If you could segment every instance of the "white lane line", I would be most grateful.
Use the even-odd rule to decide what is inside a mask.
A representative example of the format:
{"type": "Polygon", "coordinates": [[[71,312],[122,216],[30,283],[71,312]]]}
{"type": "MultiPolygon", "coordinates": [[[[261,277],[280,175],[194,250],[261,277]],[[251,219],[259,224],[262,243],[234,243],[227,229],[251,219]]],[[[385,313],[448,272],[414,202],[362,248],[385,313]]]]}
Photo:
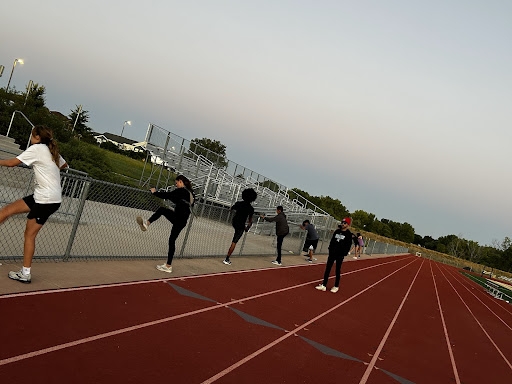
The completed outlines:
{"type": "Polygon", "coordinates": [[[391,273],[354,295],[342,302],[338,304],[298,327],[290,331],[281,337],[268,344],[230,366],[204,381],[200,384],[210,384],[228,374],[259,355],[297,333],[299,331],[337,309],[380,283],[411,264],[418,260],[414,260],[391,273]]]}
{"type": "Polygon", "coordinates": [[[421,264],[412,281],[403,299],[385,333],[378,347],[366,369],[360,381],[360,384],[364,384],[367,382],[370,375],[375,366],[377,360],[391,332],[410,292],[423,265],[425,259],[423,259],[421,264]]]}
{"type": "MultiPolygon", "coordinates": [[[[497,314],[486,304],[473,292],[465,285],[460,280],[457,276],[452,273],[445,267],[444,269],[463,287],[469,292],[494,315],[510,330],[512,331],[512,327],[509,325],[497,314]]],[[[492,296],[488,295],[484,293],[492,302],[496,301],[492,299],[492,296]]],[[[479,287],[481,287],[480,284],[479,287]]],[[[501,305],[500,308],[502,308],[501,305]]]]}
{"type": "Polygon", "coordinates": [[[435,278],[432,267],[432,261],[429,262],[434,285],[440,314],[441,318],[446,341],[451,362],[456,384],[461,384],[457,368],[455,361],[450,339],[449,337],[447,328],[443,313],[443,311],[435,278]]]}
{"type": "Polygon", "coordinates": [[[476,317],[464,300],[460,295],[456,289],[452,284],[438,265],[438,268],[457,295],[477,323],[480,327],[489,340],[491,342],[498,352],[502,357],[510,369],[512,370],[512,365],[488,333],[480,322],[476,317]]]}
{"type": "MultiPolygon", "coordinates": [[[[0,295],[0,300],[4,299],[40,295],[57,293],[99,289],[117,287],[129,286],[171,281],[195,279],[209,277],[232,275],[255,272],[293,268],[312,267],[319,265],[325,265],[325,263],[308,264],[303,265],[299,265],[275,267],[234,271],[230,271],[206,274],[168,278],[147,280],[130,282],[106,284],[90,286],[69,288],[54,289],[19,293],[0,295]]],[[[402,257],[397,260],[389,261],[375,265],[383,265],[407,259],[411,257],[402,257]]]]}
{"type": "MultiPolygon", "coordinates": [[[[318,279],[315,280],[284,288],[259,294],[252,296],[230,301],[225,303],[220,303],[216,305],[209,307],[185,313],[168,317],[161,319],[140,324],[85,338],[31,352],[0,360],[0,366],[38,356],[56,351],[75,346],[121,334],[175,320],[194,315],[229,306],[241,302],[259,298],[301,287],[318,282],[318,279]]],[[[366,270],[375,268],[388,263],[383,263],[344,273],[344,275],[355,273],[366,270]]],[[[330,279],[335,277],[331,275],[330,279]]]]}

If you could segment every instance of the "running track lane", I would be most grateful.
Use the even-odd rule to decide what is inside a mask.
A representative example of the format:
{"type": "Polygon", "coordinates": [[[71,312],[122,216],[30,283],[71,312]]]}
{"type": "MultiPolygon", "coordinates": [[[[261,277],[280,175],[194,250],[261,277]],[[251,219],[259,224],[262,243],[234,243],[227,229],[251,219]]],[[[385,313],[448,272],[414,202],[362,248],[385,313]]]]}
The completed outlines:
{"type": "MultiPolygon", "coordinates": [[[[76,357],[72,356],[77,352],[74,349],[73,354],[69,354],[65,353],[61,354],[60,358],[55,357],[55,355],[54,356],[55,361],[59,361],[63,363],[69,360],[69,364],[64,364],[64,366],[73,366],[74,361],[76,365],[76,357]]],[[[103,361],[109,361],[112,363],[106,367],[104,367],[105,369],[101,371],[107,374],[113,370],[110,369],[109,371],[108,367],[110,367],[115,366],[115,360],[110,359],[106,359],[103,361]]],[[[109,348],[110,344],[106,342],[106,345],[102,345],[99,349],[103,351],[104,350],[110,350],[109,348]]],[[[309,282],[305,283],[307,286],[308,292],[311,292],[318,293],[318,292],[314,290],[310,291],[312,282],[309,282]]],[[[114,332],[109,336],[114,340],[114,344],[117,341],[115,336],[119,335],[118,333],[114,332]]],[[[41,370],[42,371],[48,372],[45,364],[42,365],[41,370]]],[[[92,338],[98,342],[102,342],[100,338],[92,338]]],[[[77,359],[81,361],[87,361],[87,358],[81,358],[77,359]]],[[[321,272],[323,271],[323,266],[319,266],[320,273],[321,272]]],[[[155,329],[158,325],[158,322],[155,322],[154,325],[155,329]]],[[[54,350],[52,354],[57,354],[58,350],[54,350]]],[[[366,269],[371,269],[376,267],[374,266],[373,267],[369,267],[366,269]]],[[[148,340],[152,340],[152,338],[148,336],[148,340]]],[[[389,264],[392,262],[388,262],[386,263],[382,263],[385,264],[389,264]]],[[[161,339],[165,339],[165,337],[161,337],[161,339]]],[[[151,356],[150,352],[147,356],[151,356]]],[[[202,312],[200,311],[196,311],[200,313],[202,312]]],[[[94,348],[90,349],[94,351],[94,348]]],[[[103,364],[99,364],[100,367],[103,364]]],[[[53,295],[48,295],[51,296],[55,296],[53,295]]],[[[179,318],[179,315],[176,316],[179,318]]],[[[365,269],[367,268],[363,268],[361,269],[365,269]]],[[[45,352],[49,352],[51,351],[47,351],[45,352]]],[[[26,362],[23,363],[26,364],[26,362]]],[[[129,366],[132,367],[132,365],[129,366]]],[[[87,382],[87,380],[84,381],[87,382]]],[[[287,289],[289,288],[284,288],[287,289]]],[[[27,329],[29,328],[28,326],[27,329]]],[[[29,359],[32,360],[34,359],[29,359]]],[[[121,371],[122,373],[122,368],[121,371]]]]}
{"type": "MultiPolygon", "coordinates": [[[[462,383],[478,383],[482,382],[497,383],[511,382],[512,378],[512,371],[509,362],[499,347],[496,342],[489,334],[482,322],[495,316],[490,313],[479,312],[480,321],[475,315],[473,311],[466,301],[469,301],[469,293],[465,294],[467,298],[461,295],[450,280],[455,279],[443,271],[443,265],[433,263],[433,276],[439,292],[441,307],[446,323],[455,362],[462,383]]],[[[504,344],[512,342],[511,333],[503,324],[500,338],[504,344]]],[[[475,299],[470,305],[476,310],[475,304],[482,307],[475,299]]]]}
{"type": "MultiPolygon", "coordinates": [[[[139,382],[133,372],[145,374],[144,378],[153,379],[160,377],[172,378],[176,382],[200,382],[192,379],[196,375],[203,375],[211,371],[213,375],[221,365],[225,365],[225,360],[239,360],[244,358],[244,352],[254,348],[275,337],[275,332],[282,334],[279,329],[244,324],[240,327],[241,323],[239,317],[233,317],[231,312],[220,308],[216,311],[212,311],[208,307],[204,307],[205,311],[186,317],[181,317],[170,323],[165,327],[166,333],[155,339],[151,329],[155,330],[164,324],[156,325],[135,331],[116,335],[72,348],[59,359],[54,358],[61,352],[67,351],[62,350],[46,355],[46,364],[42,364],[41,370],[42,376],[40,382],[46,377],[54,364],[65,373],[79,361],[81,366],[85,363],[101,369],[102,378],[110,378],[117,381],[123,377],[119,376],[132,374],[127,382],[139,382]],[[205,340],[212,340],[223,345],[214,344],[221,356],[210,352],[208,343],[204,344],[205,340]],[[195,366],[187,376],[180,376],[191,363],[195,366]],[[230,346],[234,344],[236,348],[223,352],[224,344],[230,346]],[[161,344],[166,345],[172,341],[176,342],[167,349],[161,349],[161,344]],[[81,352],[76,349],[85,346],[91,350],[81,352]],[[202,362],[199,371],[193,363],[198,361],[202,362]],[[225,336],[223,337],[211,336],[212,332],[225,336]],[[237,341],[231,344],[227,338],[233,338],[237,341]],[[236,338],[241,334],[246,334],[245,338],[236,338]],[[246,348],[242,343],[249,344],[251,348],[246,348]],[[101,358],[101,354],[105,354],[107,358],[101,358]],[[165,360],[162,366],[158,365],[161,361],[165,360]],[[244,332],[239,334],[238,329],[244,332]],[[146,337],[141,338],[139,333],[146,337]],[[185,332],[187,337],[182,337],[185,332]],[[53,355],[54,359],[48,358],[53,355]],[[99,363],[94,364],[97,359],[99,363]]],[[[266,377],[286,378],[291,376],[280,376],[281,361],[290,361],[295,356],[294,352],[299,350],[308,352],[310,358],[305,360],[303,354],[298,361],[304,362],[304,366],[295,367],[303,372],[314,372],[319,368],[323,368],[320,375],[321,381],[328,382],[332,377],[332,372],[341,374],[340,378],[345,380],[347,371],[339,369],[341,359],[324,355],[318,360],[318,351],[302,341],[298,344],[303,337],[298,334],[306,333],[305,328],[299,332],[295,333],[274,348],[270,348],[268,352],[253,359],[231,373],[221,378],[218,382],[239,382],[248,376],[239,375],[248,367],[255,365],[260,367],[257,372],[267,371],[266,377]],[[277,369],[272,369],[273,364],[277,364],[277,369]],[[281,350],[286,354],[281,356],[281,350]],[[261,364],[254,364],[257,360],[261,364]],[[311,366],[307,367],[308,361],[311,366]]],[[[418,268],[403,269],[382,281],[366,292],[350,299],[341,307],[342,311],[348,310],[355,303],[368,296],[376,295],[382,291],[386,296],[377,298],[381,301],[388,296],[396,297],[400,290],[394,290],[386,283],[399,276],[403,275],[407,283],[400,285],[406,288],[401,291],[402,295],[395,303],[399,303],[403,299],[403,295],[410,285],[412,277],[411,273],[402,273],[406,270],[417,272],[418,268]]],[[[350,282],[357,292],[367,287],[369,279],[382,267],[346,274],[342,278],[343,294],[350,289],[346,283],[350,282]]],[[[329,298],[344,299],[343,295],[315,291],[307,281],[304,286],[285,290],[292,295],[287,297],[305,297],[305,302],[309,303],[318,298],[325,301],[329,298]]],[[[382,374],[381,370],[375,370],[370,377],[370,381],[376,379],[378,383],[390,382],[390,376],[382,374]]],[[[80,376],[80,382],[93,382],[98,373],[93,370],[80,376]]],[[[230,307],[237,306],[243,307],[248,304],[261,301],[254,298],[241,305],[242,300],[235,301],[230,307]]],[[[44,356],[40,356],[23,362],[25,368],[44,356]]],[[[281,292],[269,295],[258,295],[262,300],[284,294],[281,292]]],[[[272,321],[272,312],[267,311],[259,315],[272,321]]],[[[364,370],[364,364],[353,360],[346,360],[351,364],[356,365],[364,370]]],[[[323,317],[310,324],[314,330],[318,323],[324,321],[323,317]]],[[[378,325],[385,330],[390,321],[378,325]]],[[[359,376],[343,382],[359,382],[354,380],[360,378],[361,374],[359,376]]],[[[70,376],[62,375],[67,379],[77,374],[71,370],[70,376]]],[[[172,304],[180,300],[173,296],[172,304]]],[[[196,302],[197,299],[188,298],[188,302],[196,302]]],[[[392,309],[392,314],[396,314],[396,304],[392,309]]],[[[362,318],[364,313],[354,312],[362,318]]],[[[347,263],[344,267],[353,264],[362,264],[356,263],[347,263]]],[[[374,341],[378,344],[382,336],[374,341]]],[[[323,265],[318,268],[323,273],[323,265]]],[[[340,311],[332,310],[333,315],[340,311]]],[[[400,322],[399,315],[396,324],[400,322]]],[[[290,312],[290,316],[297,315],[290,312]]],[[[391,331],[390,338],[394,335],[391,331]]],[[[311,273],[316,272],[313,268],[311,273]]],[[[356,369],[351,370],[354,374],[356,369]]],[[[14,363],[12,367],[18,364],[14,363]]]]}

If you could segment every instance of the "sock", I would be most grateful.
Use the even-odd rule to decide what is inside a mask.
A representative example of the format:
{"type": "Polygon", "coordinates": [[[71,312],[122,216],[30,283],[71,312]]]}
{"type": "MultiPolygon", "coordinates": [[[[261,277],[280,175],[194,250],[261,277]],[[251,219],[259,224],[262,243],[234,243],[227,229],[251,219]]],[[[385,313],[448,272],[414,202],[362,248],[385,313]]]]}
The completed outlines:
{"type": "Polygon", "coordinates": [[[30,273],[31,267],[24,267],[23,265],[22,269],[22,273],[25,275],[29,275],[30,273]]]}

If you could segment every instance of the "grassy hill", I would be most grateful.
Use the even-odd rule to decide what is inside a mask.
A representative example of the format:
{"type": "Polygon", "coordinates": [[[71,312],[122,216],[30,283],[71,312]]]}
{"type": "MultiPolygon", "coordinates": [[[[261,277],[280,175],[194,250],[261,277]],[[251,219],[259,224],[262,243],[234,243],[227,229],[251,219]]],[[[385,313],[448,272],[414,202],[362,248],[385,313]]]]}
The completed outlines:
{"type": "MultiPolygon", "coordinates": [[[[145,164],[144,160],[140,160],[134,159],[122,154],[113,152],[99,147],[95,145],[74,140],[67,143],[60,144],[60,150],[62,155],[66,160],[70,167],[87,173],[92,177],[96,179],[129,186],[139,188],[139,183],[145,164]]],[[[167,181],[168,178],[173,181],[176,175],[165,168],[162,173],[160,186],[167,181]]],[[[160,173],[160,169],[158,169],[145,189],[156,185],[160,173]]],[[[151,168],[151,164],[147,164],[144,178],[148,178],[151,168]]]]}

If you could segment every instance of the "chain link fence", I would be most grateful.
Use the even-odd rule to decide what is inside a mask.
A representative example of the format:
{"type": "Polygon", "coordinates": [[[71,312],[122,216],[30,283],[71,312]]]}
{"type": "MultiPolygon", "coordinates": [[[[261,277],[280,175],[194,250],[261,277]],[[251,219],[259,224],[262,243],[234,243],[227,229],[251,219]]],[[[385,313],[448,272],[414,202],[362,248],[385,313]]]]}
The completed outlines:
{"type": "MultiPolygon", "coordinates": [[[[79,171],[65,170],[60,173],[63,190],[63,199],[60,209],[48,219],[37,238],[34,260],[57,260],[151,258],[165,258],[168,250],[168,239],[172,224],[163,218],[153,223],[145,233],[141,231],[135,220],[137,216],[142,216],[146,221],[159,206],[170,204],[153,196],[149,191],[96,180],[79,171]]],[[[230,223],[234,213],[224,206],[199,198],[187,226],[180,235],[176,243],[176,257],[224,257],[231,243],[234,231],[230,223]]],[[[315,225],[320,236],[317,253],[326,253],[331,236],[338,223],[331,217],[327,217],[290,212],[286,212],[291,233],[284,239],[283,254],[300,254],[305,240],[306,232],[298,226],[307,218],[315,225]]],[[[275,223],[264,222],[260,217],[261,212],[268,213],[268,209],[259,210],[256,205],[253,225],[239,242],[233,256],[261,256],[276,255],[275,223]]],[[[33,171],[26,166],[11,167],[0,167],[0,208],[33,192],[33,171]]],[[[0,227],[0,259],[21,259],[23,254],[23,235],[26,224],[26,215],[16,215],[7,219],[0,227]]],[[[406,253],[407,249],[369,240],[365,248],[366,254],[387,253],[406,253]]]]}

